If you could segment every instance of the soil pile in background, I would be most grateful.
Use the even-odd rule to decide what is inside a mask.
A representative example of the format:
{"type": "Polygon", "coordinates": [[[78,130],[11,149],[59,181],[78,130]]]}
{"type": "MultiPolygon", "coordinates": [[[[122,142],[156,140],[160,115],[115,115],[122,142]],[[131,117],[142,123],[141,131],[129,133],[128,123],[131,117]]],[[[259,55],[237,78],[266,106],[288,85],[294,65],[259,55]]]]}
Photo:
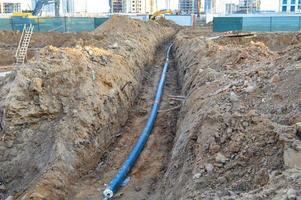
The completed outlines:
{"type": "MultiPolygon", "coordinates": [[[[151,37],[154,39],[156,38],[150,34],[156,32],[154,31],[157,27],[159,32],[162,31],[162,26],[169,28],[179,29],[179,26],[172,22],[168,20],[161,19],[157,21],[153,21],[145,22],[135,20],[131,20],[127,18],[114,18],[104,24],[96,29],[93,34],[84,32],[80,33],[67,33],[51,32],[47,33],[39,32],[35,32],[32,36],[29,47],[28,54],[28,59],[31,59],[33,57],[38,57],[40,53],[39,50],[44,47],[49,45],[57,47],[73,47],[77,45],[86,46],[103,47],[103,39],[105,36],[107,41],[108,39],[107,35],[109,35],[109,38],[114,38],[115,35],[120,38],[118,42],[120,43],[122,38],[126,41],[119,45],[126,44],[132,41],[132,34],[138,34],[146,38],[151,37]],[[151,24],[152,28],[149,26],[144,26],[144,24],[151,24]]],[[[14,55],[18,46],[21,35],[21,32],[7,31],[0,31],[0,66],[13,64],[15,61],[14,55]]],[[[107,42],[113,42],[111,45],[115,43],[114,39],[107,42]]],[[[136,44],[139,41],[135,41],[136,44]]]]}
{"type": "MultiPolygon", "coordinates": [[[[165,180],[162,184],[162,199],[284,199],[296,191],[301,191],[301,165],[301,142],[298,136],[297,123],[301,121],[300,99],[301,89],[300,83],[301,79],[300,42],[294,46],[289,46],[292,40],[282,40],[281,44],[271,43],[274,38],[275,34],[260,35],[252,38],[221,38],[217,40],[207,37],[200,33],[184,30],[177,35],[174,51],[178,67],[182,74],[183,94],[186,98],[181,110],[177,130],[177,135],[168,169],[165,176],[165,180]],[[277,52],[270,50],[269,45],[275,49],[282,51],[277,52]]],[[[280,39],[295,34],[277,34],[280,39]]]]}
{"type": "Polygon", "coordinates": [[[162,26],[154,22],[146,23],[134,20],[130,20],[119,17],[114,17],[102,27],[96,30],[94,34],[86,33],[89,40],[80,40],[75,42],[71,39],[72,48],[60,48],[48,46],[40,50],[39,56],[32,59],[25,65],[1,81],[0,113],[1,121],[0,161],[1,195],[7,196],[12,195],[23,199],[63,199],[67,196],[70,183],[91,169],[96,167],[103,150],[110,145],[122,125],[126,122],[128,111],[135,98],[144,70],[144,66],[152,60],[157,47],[169,38],[175,33],[173,28],[162,26]],[[114,31],[109,31],[107,27],[114,27],[114,31]]]}

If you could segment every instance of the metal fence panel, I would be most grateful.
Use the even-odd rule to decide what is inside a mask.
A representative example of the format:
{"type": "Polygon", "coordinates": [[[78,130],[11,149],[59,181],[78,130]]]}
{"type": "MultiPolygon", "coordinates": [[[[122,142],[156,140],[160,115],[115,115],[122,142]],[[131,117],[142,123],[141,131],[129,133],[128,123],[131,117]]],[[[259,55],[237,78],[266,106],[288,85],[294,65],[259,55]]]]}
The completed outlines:
{"type": "Polygon", "coordinates": [[[299,17],[297,16],[292,16],[280,17],[274,16],[276,17],[272,17],[271,30],[271,31],[284,32],[292,32],[299,31],[300,27],[299,21],[299,17]]]}
{"type": "Polygon", "coordinates": [[[39,18],[38,21],[39,22],[38,27],[34,27],[39,30],[37,31],[44,32],[66,32],[65,22],[65,18],[59,17],[53,18],[41,17],[43,18],[39,18]]]}
{"type": "Polygon", "coordinates": [[[301,15],[282,15],[284,16],[278,15],[279,16],[273,15],[268,16],[241,16],[242,21],[242,25],[240,29],[237,20],[236,22],[237,17],[215,17],[213,21],[213,31],[216,32],[234,31],[253,32],[293,32],[300,31],[301,25],[301,15]]]}
{"type": "Polygon", "coordinates": [[[95,28],[96,28],[102,24],[110,18],[106,18],[102,17],[104,18],[94,18],[94,24],[95,28]]]}
{"type": "MultiPolygon", "coordinates": [[[[38,18],[29,18],[17,17],[13,17],[12,19],[11,17],[11,22],[12,26],[11,24],[12,30],[16,31],[14,30],[17,30],[22,31],[25,23],[26,24],[28,25],[31,24],[35,26],[36,28],[38,25],[38,18]]],[[[34,31],[36,32],[38,31],[35,27],[34,31]]]]}
{"type": "Polygon", "coordinates": [[[11,20],[9,19],[0,19],[0,26],[2,30],[12,30],[11,20]]]}
{"type": "Polygon", "coordinates": [[[191,15],[165,15],[164,18],[168,20],[174,21],[177,24],[183,26],[192,26],[193,24],[193,16],[191,15]]]}
{"type": "Polygon", "coordinates": [[[89,31],[93,31],[95,29],[94,18],[84,18],[74,17],[72,18],[66,18],[66,32],[76,32],[89,31]]]}
{"type": "Polygon", "coordinates": [[[260,32],[267,32],[271,31],[271,18],[269,17],[243,17],[243,20],[242,31],[247,32],[253,32],[251,31],[260,32]]]}
{"type": "Polygon", "coordinates": [[[242,29],[242,17],[214,17],[213,20],[213,31],[216,32],[236,31],[241,31],[242,29]]]}
{"type": "Polygon", "coordinates": [[[73,32],[92,31],[97,27],[106,21],[109,18],[100,18],[78,17],[40,17],[28,18],[18,17],[14,17],[10,19],[0,19],[0,30],[17,30],[22,31],[23,29],[24,24],[33,24],[35,27],[34,31],[37,32],[73,32]]]}

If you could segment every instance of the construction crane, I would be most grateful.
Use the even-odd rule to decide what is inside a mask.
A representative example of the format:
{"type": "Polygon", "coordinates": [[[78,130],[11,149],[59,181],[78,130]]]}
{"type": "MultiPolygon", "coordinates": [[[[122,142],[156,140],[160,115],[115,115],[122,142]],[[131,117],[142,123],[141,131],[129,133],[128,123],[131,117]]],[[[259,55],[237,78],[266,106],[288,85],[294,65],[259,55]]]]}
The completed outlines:
{"type": "Polygon", "coordinates": [[[54,4],[55,6],[55,16],[59,16],[60,4],[60,0],[38,0],[36,3],[36,5],[32,13],[33,16],[37,16],[40,15],[43,7],[50,4],[54,4]]]}
{"type": "Polygon", "coordinates": [[[56,17],[59,16],[60,4],[60,0],[38,0],[36,3],[35,7],[33,11],[17,12],[13,13],[12,16],[13,17],[25,17],[32,18],[33,16],[37,16],[41,15],[41,12],[44,6],[52,4],[54,4],[55,8],[55,15],[56,17]]]}

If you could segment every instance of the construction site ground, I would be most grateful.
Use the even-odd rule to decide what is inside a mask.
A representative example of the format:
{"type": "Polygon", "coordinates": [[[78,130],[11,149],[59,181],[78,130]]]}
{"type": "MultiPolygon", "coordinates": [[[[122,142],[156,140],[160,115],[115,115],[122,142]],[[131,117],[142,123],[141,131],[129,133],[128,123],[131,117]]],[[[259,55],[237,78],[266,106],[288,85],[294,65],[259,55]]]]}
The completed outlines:
{"type": "Polygon", "coordinates": [[[102,199],[102,192],[123,163],[145,125],[164,63],[168,45],[173,43],[170,65],[158,116],[151,135],[140,157],[113,199],[128,200],[152,199],[157,200],[238,200],[299,200],[301,196],[301,33],[262,33],[234,34],[212,33],[209,28],[180,27],[171,22],[163,20],[146,22],[119,17],[114,17],[91,33],[34,33],[31,41],[26,64],[16,66],[14,57],[21,32],[0,31],[0,199],[56,200],[60,199],[89,200],[102,199]]]}

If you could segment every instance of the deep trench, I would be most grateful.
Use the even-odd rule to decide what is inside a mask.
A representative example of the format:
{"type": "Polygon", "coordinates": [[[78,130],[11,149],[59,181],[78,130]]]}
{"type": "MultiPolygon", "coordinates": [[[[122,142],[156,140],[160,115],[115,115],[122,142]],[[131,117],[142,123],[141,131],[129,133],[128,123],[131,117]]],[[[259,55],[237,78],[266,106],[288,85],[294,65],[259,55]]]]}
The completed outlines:
{"type": "MultiPolygon", "coordinates": [[[[180,94],[181,88],[178,81],[178,71],[174,62],[173,56],[171,56],[170,65],[168,72],[164,90],[164,94],[160,106],[160,110],[151,135],[145,147],[132,170],[128,175],[128,182],[125,186],[121,187],[115,195],[113,199],[158,199],[160,194],[159,189],[160,185],[160,181],[166,170],[170,156],[176,131],[178,112],[182,102],[171,97],[180,94]]],[[[158,82],[164,65],[166,52],[168,45],[167,43],[158,47],[152,63],[145,68],[144,75],[135,101],[129,113],[128,121],[117,136],[113,144],[111,144],[101,158],[97,167],[79,180],[72,186],[68,199],[76,199],[81,200],[88,199],[92,200],[100,199],[105,186],[113,177],[131,150],[146,122],[148,114],[151,109],[158,82]]]]}

